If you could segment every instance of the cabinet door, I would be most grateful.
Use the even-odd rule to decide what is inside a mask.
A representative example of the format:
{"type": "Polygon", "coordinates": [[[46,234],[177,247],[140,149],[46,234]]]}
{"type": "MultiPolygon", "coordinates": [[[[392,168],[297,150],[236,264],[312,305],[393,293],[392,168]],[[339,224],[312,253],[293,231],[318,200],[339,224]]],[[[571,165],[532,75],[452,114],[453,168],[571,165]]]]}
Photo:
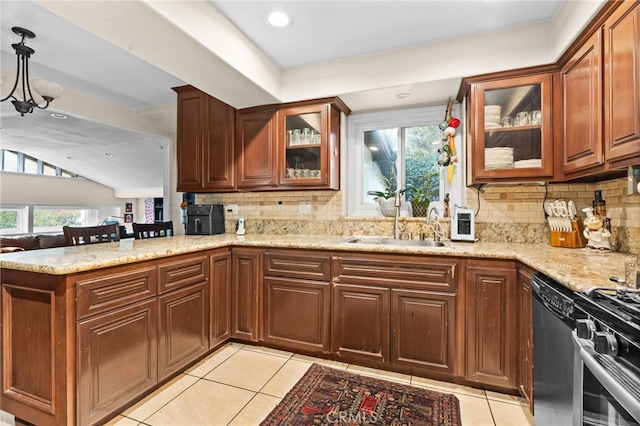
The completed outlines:
{"type": "Polygon", "coordinates": [[[389,362],[389,338],[390,320],[389,289],[359,285],[337,284],[333,283],[332,330],[332,351],[339,360],[357,363],[362,361],[366,365],[377,365],[381,366],[389,362]]]}
{"type": "Polygon", "coordinates": [[[290,350],[297,350],[326,354],[330,352],[330,283],[286,278],[265,277],[264,282],[265,305],[264,310],[264,342],[283,346],[290,350]]]}
{"type": "Polygon", "coordinates": [[[205,134],[205,123],[207,111],[206,94],[190,86],[173,89],[178,93],[177,106],[177,191],[190,192],[202,190],[203,186],[203,164],[204,160],[203,146],[205,134]]]}
{"type": "Polygon", "coordinates": [[[456,325],[455,294],[442,293],[411,290],[398,290],[392,289],[391,295],[391,364],[411,367],[419,371],[443,373],[450,375],[455,375],[455,353],[456,325]]]}
{"type": "Polygon", "coordinates": [[[252,110],[248,111],[238,111],[236,115],[236,134],[238,189],[276,188],[277,184],[277,143],[276,139],[277,123],[277,110],[252,110]]]}
{"type": "Polygon", "coordinates": [[[602,143],[602,79],[601,32],[597,30],[573,56],[562,69],[561,73],[562,77],[563,94],[562,109],[563,172],[565,176],[602,166],[604,162],[602,143]]]}
{"type": "Polygon", "coordinates": [[[605,21],[604,32],[604,70],[605,156],[611,167],[620,167],[638,163],[640,159],[640,5],[636,2],[626,1],[605,21]]]}
{"type": "Polygon", "coordinates": [[[204,281],[199,284],[164,294],[159,298],[160,320],[160,332],[158,349],[159,381],[185,366],[207,352],[209,348],[209,281],[204,281]]]}
{"type": "Polygon", "coordinates": [[[512,262],[469,261],[466,272],[466,309],[467,357],[466,376],[467,380],[500,387],[512,391],[517,389],[516,364],[517,349],[516,340],[516,270],[512,262]]]}
{"type": "Polygon", "coordinates": [[[539,180],[543,177],[553,177],[554,171],[553,128],[553,109],[554,73],[547,72],[525,76],[499,79],[472,84],[471,89],[472,149],[472,183],[482,183],[506,180],[539,180]],[[506,116],[512,120],[508,124],[505,120],[506,116]]]}
{"type": "Polygon", "coordinates": [[[157,301],[153,299],[101,315],[79,323],[77,327],[78,339],[78,381],[77,398],[78,424],[84,425],[96,423],[107,416],[111,416],[115,410],[153,387],[158,382],[157,355],[157,301]]]}
{"type": "Polygon", "coordinates": [[[232,337],[241,340],[257,342],[260,336],[259,331],[259,320],[260,316],[259,307],[259,289],[261,280],[260,271],[260,250],[248,249],[234,249],[232,253],[232,268],[233,274],[232,297],[232,337]]]}
{"type": "Polygon", "coordinates": [[[235,112],[234,108],[210,96],[207,96],[208,106],[203,152],[204,163],[203,168],[204,172],[203,185],[205,190],[230,191],[236,189],[235,150],[234,140],[235,130],[235,112]]]}
{"type": "Polygon", "coordinates": [[[231,337],[231,253],[226,250],[219,254],[215,254],[211,256],[210,314],[210,334],[209,338],[210,348],[213,348],[223,343],[231,337]]]}
{"type": "Polygon", "coordinates": [[[536,272],[523,266],[518,273],[518,355],[518,373],[519,391],[529,402],[530,411],[533,407],[533,385],[532,334],[532,298],[530,282],[532,275],[536,272]]]}

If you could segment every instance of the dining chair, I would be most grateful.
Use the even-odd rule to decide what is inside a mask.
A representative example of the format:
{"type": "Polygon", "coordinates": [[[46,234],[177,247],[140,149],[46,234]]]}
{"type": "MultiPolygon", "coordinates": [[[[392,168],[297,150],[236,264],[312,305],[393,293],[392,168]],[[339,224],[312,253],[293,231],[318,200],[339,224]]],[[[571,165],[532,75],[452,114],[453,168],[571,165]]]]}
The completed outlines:
{"type": "Polygon", "coordinates": [[[119,230],[117,224],[111,224],[107,225],[103,225],[86,227],[76,227],[64,226],[63,229],[67,245],[79,245],[111,242],[120,240],[119,230]]]}
{"type": "Polygon", "coordinates": [[[161,222],[145,224],[141,223],[133,223],[134,239],[142,239],[162,237],[171,236],[173,235],[173,225],[171,220],[166,222],[161,222]]]}

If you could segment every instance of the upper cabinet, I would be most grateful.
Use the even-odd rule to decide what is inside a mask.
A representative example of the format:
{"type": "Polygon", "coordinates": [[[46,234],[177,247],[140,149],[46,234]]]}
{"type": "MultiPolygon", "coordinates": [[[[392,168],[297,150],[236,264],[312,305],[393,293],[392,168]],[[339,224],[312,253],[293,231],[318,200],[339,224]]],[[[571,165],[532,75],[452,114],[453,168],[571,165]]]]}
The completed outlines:
{"type": "Polygon", "coordinates": [[[640,163],[640,3],[636,1],[625,1],[604,23],[604,129],[605,157],[611,167],[622,167],[640,163]]]}
{"type": "Polygon", "coordinates": [[[463,84],[459,98],[463,96],[467,98],[468,126],[470,132],[467,139],[470,156],[468,184],[474,184],[507,181],[523,181],[549,179],[554,177],[554,87],[557,91],[557,75],[552,67],[545,67],[516,72],[479,76],[463,80],[463,84]]]}
{"type": "Polygon", "coordinates": [[[178,134],[177,138],[178,168],[178,190],[188,192],[218,192],[323,189],[339,190],[341,115],[350,113],[349,108],[338,98],[327,98],[293,103],[268,105],[237,110],[189,85],[173,89],[178,93],[178,134]]]}
{"type": "Polygon", "coordinates": [[[348,113],[349,109],[337,98],[331,98],[308,102],[301,102],[284,106],[279,112],[279,136],[280,158],[278,175],[280,188],[293,189],[301,188],[310,189],[339,189],[340,135],[340,116],[342,112],[348,113]]]}
{"type": "Polygon", "coordinates": [[[230,191],[236,189],[236,178],[234,156],[234,120],[235,110],[230,106],[206,94],[191,86],[182,86],[173,89],[177,92],[177,142],[177,149],[178,177],[177,190],[184,192],[197,192],[230,191]]]}
{"type": "Polygon", "coordinates": [[[616,175],[624,175],[624,167],[640,162],[640,2],[624,0],[608,3],[585,31],[560,59],[562,70],[562,145],[563,159],[562,170],[564,179],[608,177],[616,175]]]}

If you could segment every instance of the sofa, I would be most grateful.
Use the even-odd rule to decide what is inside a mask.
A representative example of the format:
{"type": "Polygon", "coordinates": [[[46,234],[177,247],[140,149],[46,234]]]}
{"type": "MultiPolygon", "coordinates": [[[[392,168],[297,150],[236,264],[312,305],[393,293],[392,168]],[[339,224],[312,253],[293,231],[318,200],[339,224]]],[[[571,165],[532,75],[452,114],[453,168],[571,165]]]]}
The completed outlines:
{"type": "Polygon", "coordinates": [[[0,253],[33,250],[65,246],[67,245],[64,234],[57,234],[53,235],[49,234],[32,234],[30,235],[24,235],[13,237],[0,237],[0,253]]]}

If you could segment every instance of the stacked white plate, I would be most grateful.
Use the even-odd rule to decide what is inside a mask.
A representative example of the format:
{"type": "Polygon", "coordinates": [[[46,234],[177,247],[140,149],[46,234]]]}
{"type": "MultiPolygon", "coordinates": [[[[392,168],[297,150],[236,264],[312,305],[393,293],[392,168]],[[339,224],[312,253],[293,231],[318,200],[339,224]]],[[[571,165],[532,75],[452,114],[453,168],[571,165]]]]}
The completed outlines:
{"type": "Polygon", "coordinates": [[[507,147],[499,147],[497,148],[485,148],[485,169],[508,168],[514,168],[513,153],[513,148],[507,147]]]}
{"type": "Polygon", "coordinates": [[[517,168],[537,168],[542,167],[542,160],[540,159],[531,159],[527,160],[523,160],[515,161],[514,163],[514,167],[517,168]]]}
{"type": "Polygon", "coordinates": [[[501,105],[485,105],[485,129],[501,127],[501,105]]]}

